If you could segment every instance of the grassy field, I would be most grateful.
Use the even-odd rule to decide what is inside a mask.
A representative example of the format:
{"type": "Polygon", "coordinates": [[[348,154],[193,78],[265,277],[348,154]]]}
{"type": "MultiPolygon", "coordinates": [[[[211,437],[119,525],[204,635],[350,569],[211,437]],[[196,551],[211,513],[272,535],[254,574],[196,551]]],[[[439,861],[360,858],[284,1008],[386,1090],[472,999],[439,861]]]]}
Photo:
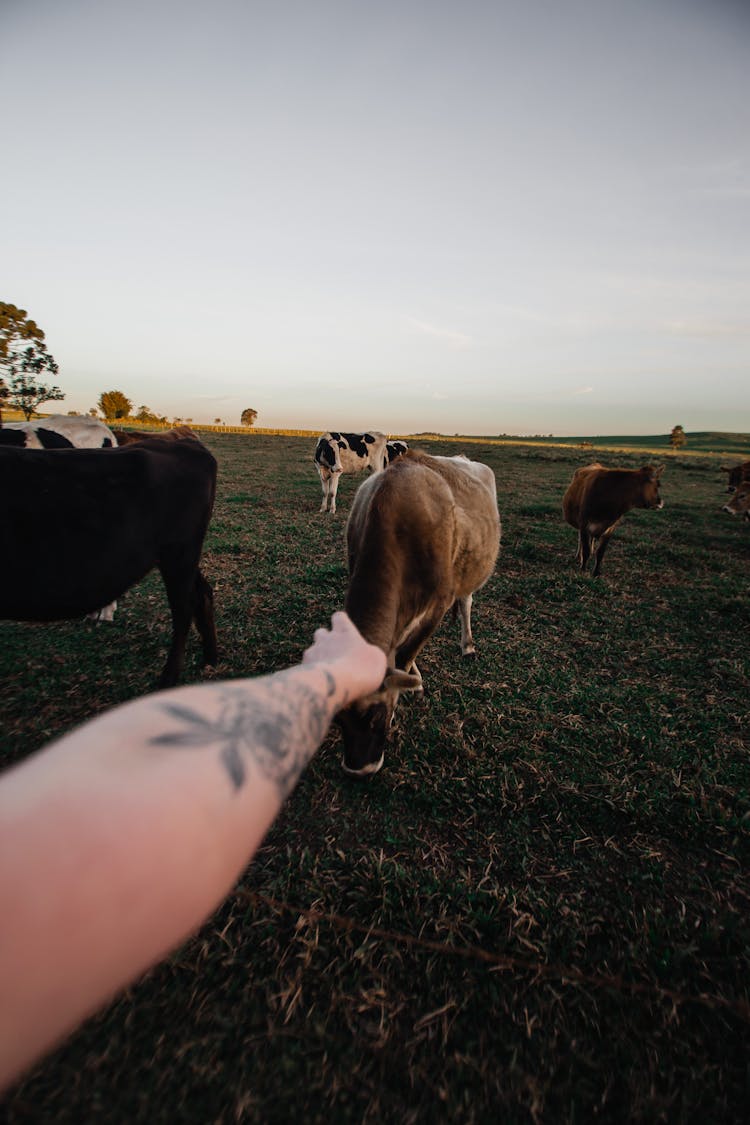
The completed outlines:
{"type": "MultiPolygon", "coordinates": [[[[423,701],[403,698],[383,771],[368,785],[342,775],[338,736],[331,733],[233,895],[192,940],[104,1011],[10,1092],[0,1112],[8,1122],[263,1122],[745,1122],[750,1102],[750,762],[747,745],[750,529],[719,510],[725,499],[721,454],[664,455],[663,511],[630,513],[614,536],[599,581],[579,575],[573,563],[577,535],[561,521],[561,496],[574,468],[593,458],[636,468],[646,458],[580,449],[472,443],[465,452],[496,470],[504,543],[495,575],[475,599],[473,620],[478,660],[461,663],[457,623],[446,621],[419,661],[428,693],[423,701]]],[[[260,674],[296,661],[317,627],[342,603],[346,586],[342,531],[357,479],[342,481],[337,517],[318,515],[320,495],[309,438],[209,434],[205,439],[221,462],[219,494],[203,567],[215,587],[223,675],[260,674]]],[[[150,690],[164,658],[170,625],[160,581],[153,576],[123,598],[114,625],[2,626],[2,760],[8,764],[103,708],[150,690]]],[[[461,444],[429,442],[427,452],[460,453],[461,444]]],[[[199,677],[194,636],[186,678],[199,677]]]]}

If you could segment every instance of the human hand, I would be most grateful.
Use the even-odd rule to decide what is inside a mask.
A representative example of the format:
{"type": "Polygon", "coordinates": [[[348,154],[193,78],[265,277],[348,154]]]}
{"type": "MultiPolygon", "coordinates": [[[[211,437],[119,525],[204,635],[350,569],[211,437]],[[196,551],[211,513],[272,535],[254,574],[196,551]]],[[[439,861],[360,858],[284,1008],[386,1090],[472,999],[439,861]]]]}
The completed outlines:
{"type": "Polygon", "coordinates": [[[304,652],[302,664],[318,663],[326,666],[335,679],[337,691],[341,694],[341,706],[376,690],[382,682],[386,671],[386,658],[382,650],[366,641],[345,612],[337,611],[332,616],[330,629],[320,628],[315,631],[313,644],[304,652]]]}

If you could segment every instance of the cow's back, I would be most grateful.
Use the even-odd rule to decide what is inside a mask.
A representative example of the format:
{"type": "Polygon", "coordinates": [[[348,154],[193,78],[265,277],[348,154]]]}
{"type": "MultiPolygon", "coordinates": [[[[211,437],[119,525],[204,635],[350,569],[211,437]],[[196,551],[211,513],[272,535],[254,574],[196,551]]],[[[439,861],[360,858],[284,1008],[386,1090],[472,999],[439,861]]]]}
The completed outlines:
{"type": "Polygon", "coordinates": [[[398,568],[402,581],[422,586],[431,591],[451,589],[453,598],[463,596],[477,589],[491,573],[498,555],[500,527],[494,475],[489,467],[462,459],[431,457],[409,451],[405,456],[394,462],[382,473],[369,478],[356,492],[347,527],[350,568],[362,557],[374,575],[388,575],[398,568]]]}
{"type": "Polygon", "coordinates": [[[27,438],[27,448],[31,449],[52,448],[51,443],[39,436],[38,431],[42,430],[59,435],[76,448],[108,448],[116,446],[116,440],[111,430],[101,420],[86,416],[53,415],[31,422],[6,423],[3,429],[23,431],[27,438]]]}

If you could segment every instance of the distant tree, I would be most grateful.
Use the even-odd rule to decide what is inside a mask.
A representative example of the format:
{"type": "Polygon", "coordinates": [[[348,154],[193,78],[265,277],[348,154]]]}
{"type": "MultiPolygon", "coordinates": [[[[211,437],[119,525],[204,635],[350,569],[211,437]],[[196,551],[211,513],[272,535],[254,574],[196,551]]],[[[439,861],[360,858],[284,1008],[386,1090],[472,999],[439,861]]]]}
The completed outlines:
{"type": "Polygon", "coordinates": [[[57,376],[59,367],[45,345],[45,334],[23,310],[10,303],[0,302],[0,411],[3,405],[8,405],[23,412],[28,421],[42,402],[64,399],[65,395],[59,388],[41,382],[40,378],[46,374],[57,376]]]}
{"type": "Polygon", "coordinates": [[[676,425],[672,430],[670,436],[670,446],[675,450],[680,448],[687,444],[687,438],[683,428],[681,425],[676,425]]]}
{"type": "Polygon", "coordinates": [[[217,425],[221,425],[223,424],[221,418],[215,418],[213,424],[217,425]]]}
{"type": "Polygon", "coordinates": [[[98,406],[107,421],[109,422],[129,417],[132,410],[132,403],[125,394],[119,391],[114,390],[112,391],[104,392],[99,396],[98,406]]]}
{"type": "Polygon", "coordinates": [[[98,407],[91,407],[88,412],[89,416],[94,417],[94,418],[98,417],[99,412],[97,408],[98,407]]]}
{"type": "Polygon", "coordinates": [[[150,424],[157,424],[162,420],[150,408],[142,404],[134,416],[137,421],[150,424]]]}
{"type": "Polygon", "coordinates": [[[252,427],[258,415],[257,411],[248,407],[241,413],[241,425],[248,427],[252,427]]]}

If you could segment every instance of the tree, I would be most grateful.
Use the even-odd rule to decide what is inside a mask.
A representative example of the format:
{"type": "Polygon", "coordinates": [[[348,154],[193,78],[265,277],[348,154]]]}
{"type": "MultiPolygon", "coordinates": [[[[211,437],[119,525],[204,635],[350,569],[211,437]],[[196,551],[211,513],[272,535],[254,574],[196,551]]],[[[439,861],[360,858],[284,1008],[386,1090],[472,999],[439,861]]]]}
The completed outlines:
{"type": "Polygon", "coordinates": [[[98,405],[107,422],[129,417],[132,410],[132,402],[120,391],[112,390],[114,391],[103,392],[99,398],[98,405]]]}
{"type": "Polygon", "coordinates": [[[141,423],[158,424],[162,419],[158,416],[146,405],[141,405],[135,415],[135,419],[141,423]]]}
{"type": "Polygon", "coordinates": [[[681,425],[676,425],[672,430],[670,436],[670,446],[676,450],[687,444],[687,438],[683,428],[681,425]]]}
{"type": "Polygon", "coordinates": [[[255,409],[247,408],[241,413],[241,423],[243,426],[252,427],[257,417],[258,413],[255,409]]]}
{"type": "Polygon", "coordinates": [[[46,372],[55,377],[59,370],[58,365],[46,348],[44,332],[30,319],[25,311],[10,303],[0,302],[0,409],[5,404],[22,411],[26,419],[30,419],[41,403],[50,400],[61,400],[66,396],[59,388],[39,381],[46,372]]]}

